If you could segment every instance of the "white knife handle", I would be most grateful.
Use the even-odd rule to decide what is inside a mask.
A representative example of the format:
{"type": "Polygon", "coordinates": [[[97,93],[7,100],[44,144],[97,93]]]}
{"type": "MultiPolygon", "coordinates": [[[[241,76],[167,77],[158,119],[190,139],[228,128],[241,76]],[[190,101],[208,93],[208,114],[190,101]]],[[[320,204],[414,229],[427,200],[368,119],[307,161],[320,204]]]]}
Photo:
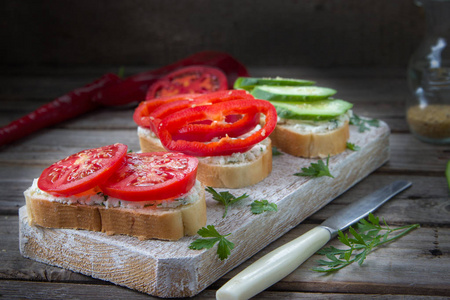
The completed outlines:
{"type": "Polygon", "coordinates": [[[326,244],[331,238],[330,232],[324,227],[319,226],[314,228],[297,238],[270,252],[249,266],[231,279],[216,292],[216,299],[223,300],[248,299],[269,287],[283,278],[292,272],[312,255],[326,244]]]}

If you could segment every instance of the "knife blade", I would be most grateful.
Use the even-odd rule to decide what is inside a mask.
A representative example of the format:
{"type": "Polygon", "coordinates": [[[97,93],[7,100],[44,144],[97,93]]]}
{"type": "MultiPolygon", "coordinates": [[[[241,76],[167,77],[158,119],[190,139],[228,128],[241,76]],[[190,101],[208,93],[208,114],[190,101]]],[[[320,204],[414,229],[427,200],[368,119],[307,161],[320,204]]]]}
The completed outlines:
{"type": "Polygon", "coordinates": [[[329,241],[336,236],[339,230],[343,231],[353,224],[357,222],[368,215],[394,196],[411,186],[411,182],[403,180],[398,180],[364,197],[345,208],[339,211],[319,225],[297,238],[283,245],[267,254],[249,266],[231,279],[216,292],[216,299],[221,300],[248,299],[259,293],[285,277],[296,269],[305,261],[322,247],[329,241]]]}

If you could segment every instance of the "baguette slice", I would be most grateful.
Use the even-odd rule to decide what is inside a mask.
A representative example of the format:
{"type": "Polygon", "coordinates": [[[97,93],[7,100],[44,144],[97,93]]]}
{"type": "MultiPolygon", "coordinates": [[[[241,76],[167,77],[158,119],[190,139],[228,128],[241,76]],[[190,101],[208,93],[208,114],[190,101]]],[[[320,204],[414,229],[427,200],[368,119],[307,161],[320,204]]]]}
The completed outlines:
{"type": "MultiPolygon", "coordinates": [[[[24,192],[26,203],[29,224],[50,228],[57,228],[80,229],[103,232],[109,235],[121,234],[134,236],[142,240],[150,239],[177,240],[186,235],[195,235],[200,228],[206,225],[206,205],[204,188],[198,180],[192,190],[187,194],[190,200],[188,204],[181,204],[176,207],[158,207],[141,205],[141,207],[119,206],[97,201],[85,203],[84,198],[77,199],[72,196],[66,201],[61,201],[58,197],[54,197],[40,190],[35,183],[24,192]]],[[[140,206],[136,202],[132,205],[140,206]]]]}
{"type": "MultiPolygon", "coordinates": [[[[229,156],[207,157],[198,157],[199,161],[197,175],[197,179],[207,186],[219,188],[241,188],[256,184],[266,178],[272,172],[272,143],[270,138],[267,138],[260,143],[254,146],[254,148],[243,154],[234,154],[229,156]]],[[[160,141],[150,130],[140,127],[139,126],[138,131],[139,140],[142,152],[168,151],[163,146],[160,141]]]]}
{"type": "Polygon", "coordinates": [[[349,137],[349,122],[346,120],[340,124],[337,128],[323,132],[302,132],[294,127],[293,125],[282,124],[278,124],[270,136],[274,146],[282,151],[297,157],[312,158],[321,158],[338,154],[346,150],[347,144],[349,137]]]}

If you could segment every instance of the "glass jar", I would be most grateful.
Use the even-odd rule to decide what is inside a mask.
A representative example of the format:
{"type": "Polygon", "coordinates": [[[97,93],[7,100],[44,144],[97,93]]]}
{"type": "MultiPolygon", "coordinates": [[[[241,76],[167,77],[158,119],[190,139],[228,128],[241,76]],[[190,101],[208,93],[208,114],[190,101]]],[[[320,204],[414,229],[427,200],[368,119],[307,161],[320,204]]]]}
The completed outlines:
{"type": "Polygon", "coordinates": [[[415,3],[423,8],[425,12],[426,22],[426,33],[421,43],[416,51],[412,55],[408,65],[407,76],[409,87],[412,93],[412,97],[408,97],[406,114],[408,123],[410,130],[416,137],[425,142],[443,144],[450,144],[450,0],[416,0],[415,3]]]}

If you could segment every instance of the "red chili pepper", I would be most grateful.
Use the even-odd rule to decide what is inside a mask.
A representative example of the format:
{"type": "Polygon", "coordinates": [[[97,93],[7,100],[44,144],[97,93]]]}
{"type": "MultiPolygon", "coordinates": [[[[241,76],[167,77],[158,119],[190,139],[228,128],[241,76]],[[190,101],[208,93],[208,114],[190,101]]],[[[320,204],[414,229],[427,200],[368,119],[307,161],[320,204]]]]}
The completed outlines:
{"type": "Polygon", "coordinates": [[[40,107],[34,111],[14,121],[0,129],[0,146],[15,141],[38,130],[72,118],[87,112],[99,106],[100,105],[91,101],[92,97],[104,88],[117,83],[120,79],[116,74],[106,74],[105,75],[91,83],[76,89],[40,107]]]}
{"type": "Polygon", "coordinates": [[[226,76],[220,69],[208,66],[200,66],[189,66],[178,69],[168,74],[151,85],[146,95],[146,99],[180,94],[197,93],[203,94],[228,89],[228,84],[226,76]]]}
{"type": "MultiPolygon", "coordinates": [[[[277,115],[274,106],[268,101],[256,99],[252,100],[246,99],[223,102],[207,106],[202,106],[185,109],[166,117],[161,123],[159,129],[159,137],[162,143],[168,150],[180,152],[190,155],[197,156],[209,156],[230,155],[237,152],[244,152],[250,149],[256,144],[267,138],[274,129],[277,121],[277,115]],[[221,122],[226,115],[254,115],[260,113],[265,114],[265,122],[263,126],[248,136],[241,138],[232,138],[228,136],[221,138],[217,141],[204,142],[196,141],[190,141],[182,139],[175,139],[175,137],[182,128],[193,123],[205,120],[213,120],[221,122]]],[[[214,121],[210,126],[211,131],[215,130],[214,121]]]]}
{"type": "Polygon", "coordinates": [[[145,72],[132,76],[124,80],[120,80],[115,74],[107,74],[98,80],[81,88],[79,88],[39,108],[35,111],[1,128],[0,129],[0,146],[11,142],[34,132],[40,129],[69,119],[96,108],[101,105],[111,106],[122,105],[130,103],[143,101],[150,85],[163,76],[175,70],[185,66],[196,65],[203,65],[216,67],[222,70],[227,76],[229,85],[232,85],[238,76],[248,76],[248,72],[244,66],[228,54],[214,51],[207,51],[197,53],[170,65],[158,69],[145,72]]]}
{"type": "Polygon", "coordinates": [[[224,91],[213,92],[208,94],[194,94],[194,96],[189,96],[192,94],[187,94],[185,98],[177,101],[171,101],[157,107],[149,114],[150,124],[150,128],[154,133],[158,134],[158,127],[162,119],[171,114],[177,111],[187,108],[195,106],[211,105],[211,104],[233,100],[240,99],[255,99],[251,94],[244,90],[226,90],[224,91]]]}
{"type": "Polygon", "coordinates": [[[99,96],[94,98],[93,100],[104,105],[122,105],[130,103],[143,101],[146,97],[147,91],[151,85],[164,76],[180,68],[193,65],[210,66],[217,68],[224,72],[227,78],[228,86],[231,89],[237,77],[242,77],[249,76],[247,69],[238,61],[227,53],[212,51],[202,51],[194,54],[188,57],[174,63],[155,70],[140,73],[127,78],[117,85],[111,86],[103,90],[99,96]]]}

